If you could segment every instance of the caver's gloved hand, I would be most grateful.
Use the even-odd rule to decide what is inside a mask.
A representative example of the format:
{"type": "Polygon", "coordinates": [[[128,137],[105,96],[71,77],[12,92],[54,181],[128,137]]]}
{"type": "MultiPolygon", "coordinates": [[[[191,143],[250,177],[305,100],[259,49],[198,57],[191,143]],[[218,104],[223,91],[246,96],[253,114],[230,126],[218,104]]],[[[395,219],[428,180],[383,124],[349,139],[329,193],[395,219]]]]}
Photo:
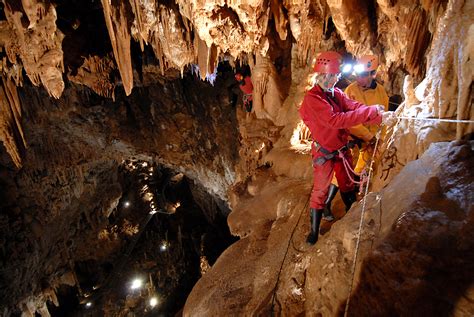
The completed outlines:
{"type": "Polygon", "coordinates": [[[386,126],[394,126],[397,121],[397,117],[394,111],[385,111],[381,113],[382,115],[382,124],[386,126]]]}
{"type": "Polygon", "coordinates": [[[395,112],[391,111],[386,111],[384,110],[384,106],[380,105],[374,105],[377,107],[378,111],[382,116],[382,124],[386,126],[391,126],[395,124],[397,120],[397,118],[395,112]]]}

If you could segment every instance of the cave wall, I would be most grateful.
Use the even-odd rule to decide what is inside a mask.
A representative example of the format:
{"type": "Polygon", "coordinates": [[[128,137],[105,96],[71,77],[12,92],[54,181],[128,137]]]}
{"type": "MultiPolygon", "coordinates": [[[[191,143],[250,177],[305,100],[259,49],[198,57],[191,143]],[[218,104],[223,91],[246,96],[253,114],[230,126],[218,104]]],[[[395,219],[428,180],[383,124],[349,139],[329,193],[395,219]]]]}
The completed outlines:
{"type": "MultiPolygon", "coordinates": [[[[1,219],[2,227],[2,306],[10,307],[22,300],[19,306],[26,311],[26,305],[32,305],[31,312],[38,310],[62,282],[62,277],[73,271],[72,263],[93,259],[99,262],[108,258],[112,261],[116,257],[122,241],[97,239],[99,232],[108,226],[108,218],[122,197],[123,190],[118,181],[117,172],[124,159],[133,158],[156,162],[182,172],[195,182],[222,205],[222,218],[229,206],[224,202],[225,190],[234,180],[233,168],[237,159],[236,148],[232,145],[237,143],[237,130],[222,129],[223,124],[236,126],[235,112],[229,111],[228,96],[191,76],[181,80],[163,79],[163,83],[134,89],[133,95],[126,98],[123,93],[118,93],[115,101],[98,96],[87,88],[73,84],[67,86],[63,95],[57,100],[48,98],[46,92],[29,85],[19,89],[19,98],[22,102],[28,151],[21,169],[2,167],[1,219]],[[43,295],[27,299],[27,295],[43,295]],[[214,156],[218,148],[220,156],[214,156]]],[[[223,85],[223,80],[215,85],[223,85]]]]}
{"type": "MultiPolygon", "coordinates": [[[[303,242],[308,231],[307,200],[311,189],[312,171],[306,134],[299,126],[300,120],[294,108],[302,101],[310,69],[297,63],[298,52],[294,46],[292,64],[292,84],[276,118],[277,124],[281,126],[280,137],[263,159],[259,169],[243,184],[231,193],[232,209],[228,222],[233,233],[242,238],[224,253],[211,271],[198,282],[188,298],[184,311],[185,316],[216,313],[250,315],[297,315],[301,314],[330,316],[342,314],[348,295],[362,202],[353,207],[347,215],[338,214],[342,219],[334,224],[323,224],[323,236],[313,248],[303,242]],[[236,263],[237,254],[245,254],[236,263]]],[[[374,176],[365,216],[350,316],[369,315],[368,306],[378,314],[409,314],[413,311],[424,314],[470,315],[474,310],[469,302],[472,297],[471,278],[465,284],[442,273],[454,263],[460,263],[462,280],[470,270],[471,257],[460,260],[465,251],[473,247],[464,244],[470,239],[466,229],[472,225],[472,198],[470,186],[472,175],[467,165],[472,159],[472,144],[460,143],[442,147],[435,142],[471,137],[473,125],[400,120],[390,128],[382,149],[382,166],[374,176]],[[437,239],[447,234],[458,247],[454,251],[437,239]],[[407,261],[412,265],[408,271],[403,264],[404,256],[417,255],[407,261]],[[445,209],[446,205],[454,206],[452,212],[445,209]],[[431,212],[437,216],[432,219],[426,218],[431,212]],[[430,268],[429,261],[439,261],[430,268]],[[425,154],[426,158],[413,162],[425,154]],[[431,153],[425,153],[431,145],[431,153]]],[[[467,36],[472,28],[474,16],[471,4],[462,0],[434,4],[424,3],[430,10],[424,13],[414,9],[413,2],[381,3],[379,9],[387,13],[392,8],[391,24],[382,17],[380,26],[391,27],[379,35],[400,50],[390,57],[399,60],[411,54],[412,64],[405,69],[406,78],[397,85],[403,86],[404,102],[397,111],[398,115],[422,118],[454,118],[472,120],[472,51],[472,37],[467,36]],[[422,64],[416,54],[427,55],[427,65],[422,64]],[[434,38],[428,45],[425,37],[434,38]]],[[[395,64],[381,70],[387,76],[398,75],[395,64]]],[[[340,32],[341,38],[351,39],[349,24],[347,33],[340,32]]],[[[343,210],[342,203],[335,201],[334,210],[343,210]]],[[[342,11],[346,7],[338,2],[334,6],[342,11]]],[[[395,87],[393,82],[387,86],[395,87]]]]}

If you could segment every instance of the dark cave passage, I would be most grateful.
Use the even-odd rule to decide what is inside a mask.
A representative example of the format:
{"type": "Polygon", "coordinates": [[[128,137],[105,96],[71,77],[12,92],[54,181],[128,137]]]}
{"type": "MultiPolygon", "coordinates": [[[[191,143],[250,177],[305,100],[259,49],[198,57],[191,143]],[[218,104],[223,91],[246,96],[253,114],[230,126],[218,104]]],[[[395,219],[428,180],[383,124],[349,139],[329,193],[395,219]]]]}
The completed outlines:
{"type": "Polygon", "coordinates": [[[49,303],[48,308],[52,316],[99,316],[116,311],[130,312],[141,316],[162,314],[168,316],[173,315],[181,309],[189,293],[196,282],[216,260],[220,253],[236,240],[230,235],[226,222],[226,210],[220,210],[221,203],[217,202],[198,185],[180,173],[149,162],[134,160],[128,160],[119,170],[119,179],[123,189],[123,195],[116,207],[108,216],[108,225],[98,233],[98,237],[106,246],[102,249],[94,250],[95,258],[74,263],[75,273],[79,283],[78,287],[61,287],[57,292],[59,307],[55,307],[53,303],[49,303]],[[138,283],[138,279],[142,286],[132,286],[133,282],[138,283]],[[118,245],[109,248],[115,241],[118,245]]]}

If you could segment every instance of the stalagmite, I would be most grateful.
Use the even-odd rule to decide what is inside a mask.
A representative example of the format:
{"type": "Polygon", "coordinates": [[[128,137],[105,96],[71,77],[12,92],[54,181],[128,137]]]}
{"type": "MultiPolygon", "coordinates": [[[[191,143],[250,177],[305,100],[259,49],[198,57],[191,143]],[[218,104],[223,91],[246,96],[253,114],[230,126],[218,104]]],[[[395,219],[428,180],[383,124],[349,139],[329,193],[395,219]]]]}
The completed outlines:
{"type": "Polygon", "coordinates": [[[269,59],[260,55],[257,55],[255,67],[252,70],[252,79],[254,88],[253,95],[253,105],[256,116],[261,119],[268,119],[276,123],[276,118],[282,103],[283,98],[279,84],[279,78],[274,66],[269,59]]]}

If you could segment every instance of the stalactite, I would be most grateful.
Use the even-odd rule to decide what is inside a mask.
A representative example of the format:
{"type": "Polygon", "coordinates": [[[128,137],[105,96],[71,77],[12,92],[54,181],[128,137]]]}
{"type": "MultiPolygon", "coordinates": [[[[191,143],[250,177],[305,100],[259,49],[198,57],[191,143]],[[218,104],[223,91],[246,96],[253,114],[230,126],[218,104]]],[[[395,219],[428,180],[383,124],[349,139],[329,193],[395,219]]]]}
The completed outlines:
{"type": "Polygon", "coordinates": [[[328,0],[327,3],[329,7],[332,19],[342,39],[345,41],[346,49],[355,54],[367,53],[372,51],[371,43],[373,34],[370,31],[370,26],[367,13],[367,3],[355,0],[349,1],[328,0]]]}
{"type": "Polygon", "coordinates": [[[22,164],[21,159],[21,154],[26,150],[26,143],[21,123],[22,117],[21,105],[18,97],[16,85],[8,78],[2,76],[0,91],[0,105],[1,109],[0,114],[0,139],[3,143],[14,164],[18,168],[20,168],[22,164]]]}
{"type": "Polygon", "coordinates": [[[154,29],[154,36],[156,39],[154,43],[159,41],[162,54],[166,59],[166,63],[169,63],[169,65],[183,71],[185,66],[193,62],[194,62],[194,54],[192,44],[185,39],[190,37],[188,36],[180,23],[180,14],[174,9],[170,9],[160,4],[158,17],[158,21],[154,29]]]}
{"type": "Polygon", "coordinates": [[[213,43],[209,49],[208,72],[209,71],[210,74],[214,73],[218,63],[219,49],[213,43]]]}
{"type": "Polygon", "coordinates": [[[310,64],[308,60],[316,55],[316,52],[321,45],[321,41],[323,34],[322,22],[325,18],[325,13],[321,10],[321,6],[315,7],[311,5],[311,2],[303,1],[301,3],[295,4],[287,8],[289,13],[290,28],[295,39],[297,39],[296,46],[296,64],[299,66],[310,64]]]}
{"type": "Polygon", "coordinates": [[[115,59],[121,76],[125,91],[127,96],[130,95],[133,87],[133,75],[131,59],[130,44],[131,37],[130,30],[130,20],[129,20],[127,3],[125,2],[113,0],[112,4],[111,0],[101,0],[103,6],[105,19],[111,42],[115,59]]]}
{"type": "Polygon", "coordinates": [[[406,52],[405,59],[405,64],[409,72],[413,75],[420,77],[424,69],[424,58],[426,54],[426,50],[431,40],[431,35],[428,30],[427,17],[426,12],[422,9],[418,7],[410,16],[407,29],[408,30],[407,39],[408,46],[406,52]]]}
{"type": "Polygon", "coordinates": [[[199,70],[201,79],[203,80],[206,78],[208,62],[209,58],[209,50],[207,46],[206,47],[206,43],[197,36],[196,36],[195,40],[196,42],[198,61],[199,70]]]}
{"type": "Polygon", "coordinates": [[[275,26],[280,38],[282,41],[286,40],[287,36],[287,27],[288,21],[283,11],[283,9],[279,1],[275,0],[271,0],[270,6],[274,18],[275,26]]]}
{"type": "Polygon", "coordinates": [[[131,28],[131,34],[135,40],[139,41],[142,52],[144,49],[144,45],[149,43],[151,41],[153,32],[157,22],[157,1],[129,0],[132,9],[135,17],[135,19],[131,28]]]}
{"type": "Polygon", "coordinates": [[[53,5],[42,1],[30,0],[22,0],[23,9],[29,21],[29,25],[25,27],[22,23],[23,12],[15,11],[16,6],[12,0],[5,0],[5,7],[4,11],[11,31],[9,37],[3,39],[5,42],[5,48],[8,58],[17,72],[21,67],[18,63],[17,56],[19,56],[26,73],[33,84],[38,86],[41,82],[50,95],[56,98],[60,97],[64,89],[64,83],[62,79],[62,74],[64,70],[63,61],[63,53],[61,48],[61,44],[64,36],[56,27],[56,11],[53,5]]]}

